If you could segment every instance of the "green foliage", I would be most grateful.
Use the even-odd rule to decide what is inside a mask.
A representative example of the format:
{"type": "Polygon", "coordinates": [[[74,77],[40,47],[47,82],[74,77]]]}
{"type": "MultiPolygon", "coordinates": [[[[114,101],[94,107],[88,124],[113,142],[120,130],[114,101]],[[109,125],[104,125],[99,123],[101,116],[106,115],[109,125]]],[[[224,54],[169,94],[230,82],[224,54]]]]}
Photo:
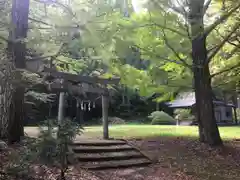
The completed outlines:
{"type": "Polygon", "coordinates": [[[19,174],[26,176],[31,169],[34,164],[41,163],[50,166],[56,166],[60,168],[62,172],[65,172],[67,167],[67,156],[70,155],[68,151],[68,144],[72,142],[77,134],[81,135],[82,129],[78,124],[68,119],[65,119],[60,126],[59,125],[57,129],[57,122],[52,120],[48,120],[44,122],[42,126],[40,126],[40,133],[38,139],[28,139],[25,143],[22,149],[17,153],[12,155],[12,162],[9,166],[8,171],[12,174],[17,174],[19,177],[19,174]]]}
{"type": "MultiPolygon", "coordinates": [[[[44,162],[50,164],[57,164],[59,165],[61,163],[59,159],[61,158],[61,149],[62,145],[67,145],[73,141],[76,136],[76,135],[80,135],[82,131],[82,129],[78,124],[74,122],[69,119],[64,119],[61,125],[57,125],[57,121],[52,121],[50,120],[46,121],[42,127],[40,127],[40,134],[38,140],[39,151],[39,155],[44,162]],[[46,127],[47,124],[47,129],[46,127]]],[[[63,155],[66,156],[67,154],[63,155]]]]}
{"type": "Polygon", "coordinates": [[[149,96],[155,93],[160,93],[161,96],[158,101],[168,100],[174,93],[182,90],[191,89],[192,85],[192,73],[185,67],[178,64],[182,64],[178,59],[177,55],[165,44],[170,44],[180,57],[190,64],[191,64],[191,57],[189,56],[190,42],[187,36],[185,27],[177,16],[172,13],[164,13],[160,11],[152,11],[151,15],[147,13],[137,14],[132,13],[130,17],[126,18],[117,13],[110,14],[107,18],[111,26],[107,26],[107,30],[101,33],[100,38],[104,47],[101,52],[108,55],[110,70],[111,73],[121,77],[121,83],[132,89],[137,89],[141,96],[149,96]],[[183,36],[170,31],[169,29],[179,29],[179,30],[183,36]],[[163,24],[168,19],[167,27],[163,32],[162,28],[167,24],[163,24]],[[168,38],[167,43],[163,37],[165,34],[168,38]],[[106,38],[103,41],[102,37],[106,38]]]}
{"type": "Polygon", "coordinates": [[[56,125],[53,121],[49,120],[48,120],[43,124],[45,126],[41,127],[40,125],[39,130],[40,128],[40,133],[38,139],[38,143],[39,149],[38,151],[40,160],[44,163],[50,164],[54,164],[55,163],[58,152],[57,151],[57,146],[58,144],[56,139],[57,129],[53,127],[56,127],[56,125]],[[46,127],[47,125],[47,129],[46,127]]]}
{"type": "Polygon", "coordinates": [[[54,100],[56,96],[55,94],[40,93],[35,91],[29,91],[25,93],[25,102],[30,102],[30,98],[32,101],[32,99],[43,102],[44,103],[46,103],[54,101],[54,100]]]}
{"type": "Polygon", "coordinates": [[[154,125],[169,124],[174,124],[175,122],[174,118],[169,115],[166,113],[162,111],[155,111],[151,113],[149,117],[148,115],[148,118],[151,119],[151,124],[154,125]]]}
{"type": "Polygon", "coordinates": [[[7,167],[7,171],[8,173],[17,177],[28,177],[28,174],[31,170],[31,165],[32,165],[34,161],[38,160],[38,148],[36,139],[27,138],[23,143],[23,147],[19,150],[15,152],[10,155],[10,162],[7,167]]]}
{"type": "Polygon", "coordinates": [[[194,120],[195,117],[192,115],[190,110],[188,109],[177,109],[174,111],[175,117],[175,119],[182,120],[186,120],[190,121],[194,120]]]}
{"type": "MultiPolygon", "coordinates": [[[[140,13],[135,13],[131,11],[131,7],[124,7],[119,1],[117,5],[103,0],[73,0],[71,1],[53,1],[49,2],[37,1],[31,1],[28,37],[24,41],[26,42],[28,49],[34,50],[39,54],[46,56],[54,54],[59,51],[54,61],[58,70],[78,74],[104,76],[117,76],[121,77],[121,83],[133,90],[137,90],[141,96],[150,96],[154,93],[160,94],[156,101],[170,100],[176,92],[184,91],[192,89],[192,74],[191,69],[183,65],[182,60],[190,66],[192,65],[191,50],[191,35],[185,18],[168,8],[177,3],[167,4],[171,1],[148,1],[148,12],[140,13]],[[128,17],[124,17],[123,12],[127,9],[130,13],[128,17]]],[[[239,36],[236,32],[232,37],[230,42],[226,42],[215,57],[210,64],[212,73],[218,72],[226,68],[230,68],[231,70],[211,79],[215,88],[219,87],[229,90],[236,90],[239,85],[239,68],[232,69],[232,65],[239,65],[239,51],[234,51],[235,47],[233,44],[239,45],[238,41],[239,36]],[[230,53],[230,57],[226,58],[230,53]]],[[[208,36],[207,43],[212,51],[228,35],[232,27],[236,24],[238,16],[236,14],[231,17],[208,36]]],[[[4,49],[7,44],[7,40],[8,32],[11,27],[9,21],[10,3],[7,1],[3,1],[0,6],[2,16],[0,24],[0,49],[4,49]]],[[[208,6],[212,14],[217,15],[221,14],[219,1],[212,1],[215,6],[208,6]]],[[[41,94],[31,93],[37,99],[45,102],[49,100],[45,94],[41,94]]],[[[42,80],[32,75],[25,77],[33,84],[42,80]]],[[[212,21],[216,16],[210,18],[207,14],[206,16],[208,23],[212,21]]],[[[228,1],[227,6],[235,5],[228,1]]],[[[189,10],[185,5],[186,11],[184,14],[189,10]]],[[[213,52],[209,50],[209,55],[213,52]]]]}
{"type": "MultiPolygon", "coordinates": [[[[227,41],[212,60],[210,64],[212,74],[219,73],[218,75],[212,78],[212,84],[214,89],[221,89],[227,91],[236,91],[240,87],[239,83],[240,75],[240,65],[239,61],[240,55],[239,50],[239,35],[238,30],[230,37],[229,37],[227,41]]],[[[234,13],[223,23],[219,24],[218,28],[208,36],[208,43],[210,48],[215,47],[223,41],[223,39],[229,35],[234,27],[239,22],[238,17],[239,11],[239,7],[238,10],[234,13]]],[[[239,3],[236,1],[224,1],[224,3],[218,0],[212,1],[212,8],[208,8],[216,14],[219,14],[219,11],[223,13],[228,12],[230,7],[234,7],[239,3]]]]}
{"type": "Polygon", "coordinates": [[[72,143],[77,134],[79,134],[79,136],[82,132],[82,128],[76,123],[68,119],[65,119],[59,126],[58,124],[57,141],[57,163],[60,168],[61,172],[60,177],[61,179],[65,179],[65,173],[67,169],[68,165],[68,163],[67,158],[72,154],[69,154],[68,147],[69,144],[72,143]]]}

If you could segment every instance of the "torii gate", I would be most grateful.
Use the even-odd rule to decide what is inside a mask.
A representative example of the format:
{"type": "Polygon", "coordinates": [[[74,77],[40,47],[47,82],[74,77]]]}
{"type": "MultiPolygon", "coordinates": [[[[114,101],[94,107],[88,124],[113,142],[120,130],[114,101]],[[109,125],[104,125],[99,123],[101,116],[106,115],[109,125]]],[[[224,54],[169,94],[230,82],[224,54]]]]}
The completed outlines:
{"type": "Polygon", "coordinates": [[[42,72],[55,79],[60,79],[60,82],[54,82],[50,84],[48,84],[50,90],[56,90],[60,92],[59,102],[58,119],[59,124],[63,121],[64,117],[64,108],[65,92],[71,91],[80,94],[87,92],[100,94],[102,97],[102,106],[103,134],[103,138],[105,139],[109,139],[108,120],[109,95],[109,91],[106,86],[109,84],[118,84],[120,80],[120,78],[115,78],[107,79],[95,77],[77,75],[63,72],[59,72],[53,69],[49,68],[45,68],[42,72]],[[100,84],[100,85],[96,86],[98,84],[100,84]],[[99,86],[102,85],[104,87],[99,86]]]}
{"type": "Polygon", "coordinates": [[[50,91],[55,90],[60,92],[59,103],[58,120],[60,124],[64,118],[64,99],[65,92],[73,91],[77,94],[82,94],[85,92],[96,93],[102,95],[102,108],[103,130],[103,139],[109,139],[108,122],[108,118],[109,96],[109,91],[107,88],[107,84],[117,84],[120,82],[120,78],[113,78],[107,79],[96,77],[78,75],[69,73],[61,72],[57,71],[54,67],[53,60],[56,55],[50,57],[50,61],[42,58],[35,58],[35,60],[27,61],[26,64],[26,69],[31,72],[39,74],[42,76],[49,76],[56,80],[56,79],[60,79],[60,82],[54,82],[48,85],[50,91]],[[82,85],[80,86],[79,84],[83,84],[84,82],[84,86],[82,85]]]}
{"type": "Polygon", "coordinates": [[[61,81],[51,83],[47,85],[50,91],[55,90],[60,92],[59,102],[58,119],[59,123],[63,122],[64,116],[64,102],[65,96],[64,98],[65,92],[73,91],[77,94],[82,94],[85,92],[100,94],[102,97],[102,109],[103,131],[103,139],[109,139],[108,122],[108,118],[109,96],[109,91],[106,86],[109,84],[117,84],[120,82],[120,78],[114,78],[106,79],[97,77],[85,76],[68,73],[56,71],[53,67],[52,61],[45,62],[41,59],[37,59],[33,61],[27,61],[27,65],[26,69],[31,72],[36,73],[42,76],[49,76],[56,80],[58,79],[61,81]]]}

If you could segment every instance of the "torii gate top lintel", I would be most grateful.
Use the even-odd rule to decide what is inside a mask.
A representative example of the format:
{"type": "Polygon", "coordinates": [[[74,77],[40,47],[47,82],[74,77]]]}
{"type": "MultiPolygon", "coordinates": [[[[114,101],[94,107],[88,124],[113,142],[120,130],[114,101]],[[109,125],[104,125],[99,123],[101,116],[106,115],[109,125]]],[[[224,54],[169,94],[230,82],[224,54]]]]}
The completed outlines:
{"type": "Polygon", "coordinates": [[[50,73],[50,77],[51,76],[55,78],[63,79],[67,81],[79,83],[83,83],[94,84],[98,83],[103,85],[112,84],[118,84],[120,82],[120,78],[110,78],[106,79],[106,78],[93,77],[89,76],[85,76],[73,74],[62,72],[57,71],[53,69],[48,68],[44,68],[43,72],[50,73]]]}

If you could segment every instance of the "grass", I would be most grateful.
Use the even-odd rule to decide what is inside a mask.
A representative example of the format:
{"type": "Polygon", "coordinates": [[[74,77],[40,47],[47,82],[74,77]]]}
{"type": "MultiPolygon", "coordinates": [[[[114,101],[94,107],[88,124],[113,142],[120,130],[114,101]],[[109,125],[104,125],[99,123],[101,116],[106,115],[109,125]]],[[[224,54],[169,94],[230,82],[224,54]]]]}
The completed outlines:
{"type": "MultiPolygon", "coordinates": [[[[110,137],[119,138],[139,138],[154,137],[158,136],[181,137],[197,137],[198,135],[198,128],[195,126],[181,126],[159,125],[113,125],[109,127],[109,129],[110,137]]],[[[220,133],[222,138],[225,139],[231,139],[240,138],[240,127],[219,127],[220,133]]],[[[101,137],[102,135],[102,127],[100,126],[93,126],[91,127],[85,127],[84,135],[90,136],[91,137],[101,137]]]]}

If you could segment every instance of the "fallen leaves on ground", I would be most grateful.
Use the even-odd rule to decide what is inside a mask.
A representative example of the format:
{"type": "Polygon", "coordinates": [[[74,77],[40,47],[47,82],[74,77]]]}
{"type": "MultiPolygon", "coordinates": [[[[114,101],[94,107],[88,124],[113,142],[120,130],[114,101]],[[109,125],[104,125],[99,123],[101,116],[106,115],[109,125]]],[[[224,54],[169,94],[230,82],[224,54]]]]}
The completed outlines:
{"type": "MultiPolygon", "coordinates": [[[[240,142],[235,140],[226,142],[224,147],[212,148],[204,144],[199,143],[197,140],[182,138],[170,138],[163,137],[159,138],[155,138],[140,140],[131,140],[131,142],[137,146],[155,162],[154,164],[148,167],[123,169],[99,171],[87,171],[76,166],[70,166],[66,174],[66,180],[141,180],[227,180],[229,179],[240,180],[240,142]]],[[[60,173],[58,168],[51,168],[47,166],[39,164],[33,164],[31,167],[31,176],[36,179],[52,180],[56,180],[60,173]]],[[[0,153],[0,166],[2,171],[9,161],[8,157],[12,153],[17,151],[22,146],[17,146],[15,145],[0,153]]]]}
{"type": "Polygon", "coordinates": [[[231,141],[225,142],[223,147],[210,147],[204,144],[200,143],[196,140],[192,139],[180,138],[154,138],[150,139],[146,139],[142,141],[133,141],[138,147],[150,155],[151,158],[158,161],[161,167],[169,168],[174,171],[178,171],[183,172],[188,175],[192,175],[192,177],[198,178],[202,180],[225,180],[229,179],[240,180],[240,142],[235,141],[231,141]]]}

